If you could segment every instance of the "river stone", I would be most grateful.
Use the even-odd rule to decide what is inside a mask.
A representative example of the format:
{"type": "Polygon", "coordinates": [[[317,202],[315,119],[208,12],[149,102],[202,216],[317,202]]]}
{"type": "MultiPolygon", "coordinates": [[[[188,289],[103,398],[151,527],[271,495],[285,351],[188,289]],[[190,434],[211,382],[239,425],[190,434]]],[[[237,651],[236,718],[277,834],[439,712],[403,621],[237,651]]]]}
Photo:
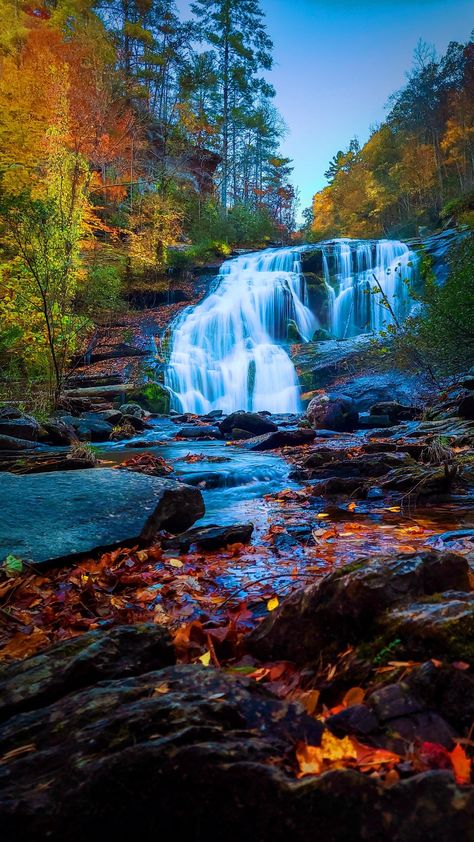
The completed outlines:
{"type": "Polygon", "coordinates": [[[333,394],[321,393],[312,398],[306,411],[306,416],[312,428],[317,430],[318,428],[333,430],[337,432],[351,432],[357,427],[358,419],[358,413],[351,398],[341,394],[333,394]]]}
{"type": "Polygon", "coordinates": [[[304,429],[298,429],[296,430],[280,430],[249,439],[243,446],[245,449],[253,451],[263,451],[270,450],[282,447],[295,447],[310,443],[314,441],[316,435],[314,430],[304,429]]]}
{"type": "Polygon", "coordinates": [[[243,411],[239,411],[233,413],[225,418],[219,425],[221,432],[225,435],[229,435],[235,429],[252,433],[255,437],[263,434],[277,431],[278,427],[274,422],[258,413],[247,412],[243,411]]]}
{"type": "Polygon", "coordinates": [[[52,418],[47,421],[42,423],[40,437],[41,441],[60,446],[67,446],[72,444],[78,440],[73,426],[59,419],[52,418]]]}
{"type": "Polygon", "coordinates": [[[427,708],[435,709],[446,719],[460,730],[469,728],[474,718],[474,676],[471,670],[459,669],[451,664],[429,659],[409,672],[405,679],[406,684],[425,704],[427,708]]]}
{"type": "Polygon", "coordinates": [[[46,450],[47,447],[35,441],[17,438],[12,436],[0,434],[0,451],[15,451],[46,450]]]}
{"type": "Polygon", "coordinates": [[[185,530],[204,514],[204,504],[200,491],[175,481],[131,472],[111,469],[94,468],[88,470],[19,476],[4,473],[0,474],[0,485],[2,501],[2,517],[0,523],[0,556],[11,554],[40,564],[121,544],[130,546],[139,541],[151,541],[162,528],[176,533],[185,530]]]}
{"type": "Polygon", "coordinates": [[[73,428],[79,440],[90,442],[99,442],[108,441],[113,428],[111,424],[99,417],[96,413],[90,412],[85,412],[78,417],[71,415],[62,415],[60,419],[63,423],[73,428]]]}
{"type": "MultiPolygon", "coordinates": [[[[326,576],[309,587],[297,590],[280,604],[247,639],[247,649],[263,659],[291,660],[302,664],[319,658],[326,648],[328,652],[343,646],[356,644],[372,635],[378,617],[388,608],[417,597],[454,589],[466,592],[470,590],[469,566],[465,557],[449,552],[422,551],[400,556],[378,556],[362,559],[326,576]]],[[[398,625],[393,637],[398,635],[398,625]]],[[[402,615],[400,623],[406,618],[402,615]]]]}
{"type": "Polygon", "coordinates": [[[380,618],[378,625],[382,633],[401,640],[413,657],[424,656],[439,658],[458,659],[471,663],[474,659],[474,593],[456,592],[444,592],[442,601],[438,598],[422,600],[399,607],[395,607],[380,618]]]}
{"type": "Polygon", "coordinates": [[[37,441],[40,433],[40,426],[36,419],[27,415],[22,415],[19,417],[11,418],[0,417],[0,435],[31,441],[37,441]]]}
{"type": "Polygon", "coordinates": [[[252,523],[227,526],[208,525],[191,529],[178,536],[168,539],[162,539],[162,547],[165,549],[172,549],[181,552],[188,552],[191,546],[195,545],[204,550],[215,550],[232,544],[241,543],[246,543],[250,541],[254,528],[252,523]]]}
{"type": "Polygon", "coordinates": [[[210,438],[217,439],[221,439],[222,435],[220,430],[218,427],[209,425],[185,425],[177,431],[176,436],[181,438],[194,439],[210,438]]]}

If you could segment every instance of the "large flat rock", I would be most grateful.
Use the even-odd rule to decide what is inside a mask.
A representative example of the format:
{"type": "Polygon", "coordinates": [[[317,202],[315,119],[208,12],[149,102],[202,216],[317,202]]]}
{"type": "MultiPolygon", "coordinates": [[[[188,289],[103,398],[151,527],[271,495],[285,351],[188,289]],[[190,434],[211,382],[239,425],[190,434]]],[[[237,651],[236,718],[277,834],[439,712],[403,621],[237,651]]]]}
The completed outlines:
{"type": "Polygon", "coordinates": [[[0,473],[1,516],[0,521],[0,560],[10,554],[39,563],[45,563],[111,546],[151,540],[161,528],[177,533],[187,529],[204,514],[205,508],[200,490],[175,481],[126,471],[96,468],[77,472],[64,471],[26,476],[0,473]]]}

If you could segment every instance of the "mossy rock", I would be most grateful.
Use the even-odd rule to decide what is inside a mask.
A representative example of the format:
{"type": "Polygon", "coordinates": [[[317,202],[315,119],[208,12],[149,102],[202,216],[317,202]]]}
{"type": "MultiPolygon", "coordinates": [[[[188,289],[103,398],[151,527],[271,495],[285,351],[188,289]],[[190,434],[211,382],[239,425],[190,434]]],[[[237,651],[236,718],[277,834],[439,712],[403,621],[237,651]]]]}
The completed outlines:
{"type": "Polygon", "coordinates": [[[164,415],[169,413],[170,407],[170,394],[163,386],[155,382],[148,382],[130,396],[130,399],[136,402],[146,410],[154,414],[164,415]]]}
{"type": "Polygon", "coordinates": [[[474,661],[474,593],[456,592],[448,592],[428,597],[402,607],[388,611],[380,623],[385,630],[390,639],[397,638],[403,643],[406,649],[416,657],[431,657],[463,660],[469,662],[474,661]]]}

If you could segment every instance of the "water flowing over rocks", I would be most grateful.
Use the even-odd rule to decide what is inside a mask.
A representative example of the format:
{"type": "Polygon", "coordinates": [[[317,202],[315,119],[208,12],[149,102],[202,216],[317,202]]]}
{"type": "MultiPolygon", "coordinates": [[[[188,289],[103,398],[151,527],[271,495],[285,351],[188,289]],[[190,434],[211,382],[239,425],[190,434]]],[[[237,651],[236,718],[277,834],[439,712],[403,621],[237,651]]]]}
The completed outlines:
{"type": "Polygon", "coordinates": [[[322,326],[328,335],[343,339],[382,329],[393,321],[391,313],[403,320],[411,307],[407,283],[417,276],[417,258],[406,245],[398,241],[366,241],[334,240],[318,245],[269,250],[255,254],[247,254],[225,263],[213,290],[198,306],[183,312],[173,330],[171,352],[164,380],[172,395],[172,407],[198,413],[219,409],[229,412],[241,409],[277,412],[296,412],[300,408],[295,370],[284,345],[292,341],[308,342],[322,326]],[[381,295],[370,294],[375,286],[381,295]],[[389,308],[381,300],[382,294],[389,308]]]}
{"type": "Polygon", "coordinates": [[[98,468],[86,470],[18,476],[4,473],[0,475],[3,495],[0,542],[4,556],[10,554],[39,563],[46,563],[108,547],[152,540],[161,529],[179,533],[189,527],[204,514],[204,504],[200,490],[175,481],[126,471],[98,468]]]}

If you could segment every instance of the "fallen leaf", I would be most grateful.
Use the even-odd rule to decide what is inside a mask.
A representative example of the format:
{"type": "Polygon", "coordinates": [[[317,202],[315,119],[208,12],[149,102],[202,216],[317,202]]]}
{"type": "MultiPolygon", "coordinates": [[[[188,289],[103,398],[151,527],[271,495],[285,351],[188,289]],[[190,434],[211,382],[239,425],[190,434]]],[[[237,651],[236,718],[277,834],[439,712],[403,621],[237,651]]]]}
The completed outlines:
{"type": "Polygon", "coordinates": [[[178,559],[174,558],[167,560],[171,567],[176,568],[182,568],[184,565],[182,561],[178,559]]]}
{"type": "Polygon", "coordinates": [[[359,687],[352,687],[344,696],[342,704],[346,708],[351,706],[358,705],[362,703],[365,695],[365,691],[359,687]]]}
{"type": "Polygon", "coordinates": [[[466,784],[470,783],[471,775],[471,768],[472,762],[470,758],[468,758],[464,749],[460,744],[457,744],[453,751],[449,753],[453,768],[456,782],[460,784],[466,784]]]}
{"type": "Polygon", "coordinates": [[[205,666],[209,666],[210,665],[211,657],[211,653],[212,652],[208,651],[199,657],[199,661],[205,666]]]}
{"type": "Polygon", "coordinates": [[[0,659],[8,658],[21,659],[36,653],[42,646],[46,646],[49,642],[49,638],[42,629],[35,627],[32,631],[27,634],[20,632],[16,633],[11,639],[0,651],[0,659]]]}
{"type": "Polygon", "coordinates": [[[269,612],[271,612],[275,610],[278,606],[279,605],[279,601],[277,597],[274,597],[267,601],[267,608],[269,612]]]}
{"type": "Polygon", "coordinates": [[[354,502],[350,502],[347,507],[348,511],[352,512],[356,510],[357,504],[354,502]]]}

